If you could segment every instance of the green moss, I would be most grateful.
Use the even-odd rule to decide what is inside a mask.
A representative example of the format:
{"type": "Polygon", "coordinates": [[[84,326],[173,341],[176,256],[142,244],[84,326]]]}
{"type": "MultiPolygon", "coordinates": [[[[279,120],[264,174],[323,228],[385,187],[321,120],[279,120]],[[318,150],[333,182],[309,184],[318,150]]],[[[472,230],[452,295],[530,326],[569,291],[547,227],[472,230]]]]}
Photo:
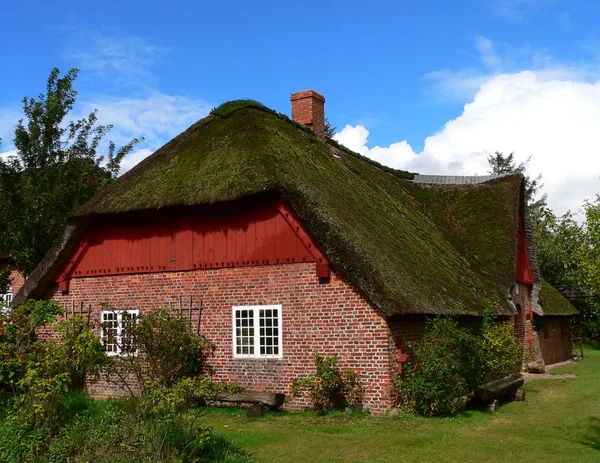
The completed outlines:
{"type": "Polygon", "coordinates": [[[206,205],[264,193],[275,194],[289,203],[330,260],[385,313],[480,314],[488,307],[500,314],[510,314],[505,295],[514,279],[508,283],[507,268],[514,264],[516,245],[517,180],[513,177],[466,190],[424,188],[406,181],[412,174],[383,167],[333,143],[325,144],[306,128],[252,101],[245,100],[225,104],[181,134],[100,193],[78,211],[75,216],[119,213],[186,205],[206,205]],[[456,227],[450,228],[444,214],[444,204],[452,205],[451,213],[457,217],[456,227]],[[498,220],[483,223],[494,214],[498,220]]]}
{"type": "Polygon", "coordinates": [[[224,117],[228,116],[235,111],[242,108],[253,108],[266,111],[271,111],[259,102],[254,100],[248,99],[240,99],[226,102],[217,107],[212,110],[210,114],[224,117]]]}
{"type": "Polygon", "coordinates": [[[559,315],[561,316],[576,315],[580,314],[577,310],[562,294],[546,281],[542,277],[542,284],[539,296],[541,306],[545,315],[559,315]]]}
{"type": "Polygon", "coordinates": [[[473,185],[450,185],[421,187],[416,185],[410,188],[410,192],[422,212],[437,224],[444,236],[480,276],[501,291],[505,291],[514,284],[516,272],[516,254],[519,206],[519,193],[522,180],[522,175],[513,175],[495,181],[473,185]]]}

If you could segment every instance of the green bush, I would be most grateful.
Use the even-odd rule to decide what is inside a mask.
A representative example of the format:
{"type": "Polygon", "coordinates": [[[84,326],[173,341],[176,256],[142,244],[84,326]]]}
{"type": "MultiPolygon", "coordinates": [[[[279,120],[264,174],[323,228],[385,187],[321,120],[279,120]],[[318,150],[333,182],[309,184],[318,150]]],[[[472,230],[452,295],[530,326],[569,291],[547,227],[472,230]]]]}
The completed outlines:
{"type": "Polygon", "coordinates": [[[335,409],[342,409],[348,406],[357,407],[362,400],[363,391],[360,381],[360,375],[350,369],[339,370],[337,357],[323,357],[315,350],[314,358],[316,374],[292,380],[292,396],[299,396],[302,392],[308,391],[313,408],[321,415],[335,409]]]}
{"type": "Polygon", "coordinates": [[[36,363],[37,349],[39,345],[36,330],[44,324],[52,322],[58,314],[62,313],[62,309],[54,302],[42,301],[28,301],[17,308],[0,316],[0,391],[11,392],[17,392],[18,383],[25,378],[26,370],[31,366],[31,362],[36,363]]]}
{"type": "Polygon", "coordinates": [[[413,354],[409,359],[403,370],[403,380],[401,384],[402,391],[408,398],[409,405],[418,413],[427,416],[445,416],[453,413],[463,406],[462,398],[468,394],[472,385],[472,372],[477,361],[476,342],[472,333],[459,327],[456,321],[448,318],[436,318],[428,322],[422,340],[417,343],[409,343],[409,348],[413,349],[413,354]]]}
{"type": "Polygon", "coordinates": [[[514,325],[509,322],[496,323],[487,316],[478,335],[478,354],[481,363],[480,368],[475,370],[477,383],[482,384],[511,375],[517,374],[521,369],[524,356],[523,343],[516,337],[514,325]]]}
{"type": "Polygon", "coordinates": [[[0,321],[0,462],[61,462],[68,461],[117,463],[134,461],[153,462],[190,462],[201,461],[247,462],[253,459],[214,436],[211,430],[199,422],[200,415],[191,411],[192,405],[210,400],[222,392],[236,392],[241,389],[235,384],[217,384],[207,375],[202,375],[205,357],[213,345],[190,329],[187,320],[173,316],[163,310],[152,313],[130,329],[129,335],[139,349],[121,358],[108,359],[97,335],[91,331],[82,317],[74,316],[53,326],[58,335],[56,340],[37,339],[37,330],[45,324],[53,322],[62,309],[54,303],[46,301],[28,301],[0,321]],[[126,373],[132,373],[139,379],[143,392],[142,397],[118,402],[96,402],[81,394],[72,394],[82,389],[85,375],[94,375],[116,364],[126,373]]]}
{"type": "Polygon", "coordinates": [[[161,308],[147,314],[135,324],[127,329],[128,337],[133,340],[136,350],[112,359],[107,372],[118,381],[120,386],[127,390],[127,378],[133,374],[141,388],[144,395],[146,386],[155,383],[164,388],[168,388],[184,378],[192,378],[204,373],[206,369],[205,364],[206,357],[214,350],[214,345],[205,337],[192,330],[189,325],[189,320],[166,308],[161,308]]]}
{"type": "MultiPolygon", "coordinates": [[[[34,430],[14,420],[0,419],[0,461],[10,463],[16,462],[55,463],[70,461],[97,463],[128,463],[132,461],[167,463],[205,461],[218,461],[226,463],[247,463],[255,461],[246,454],[212,433],[210,429],[200,424],[193,413],[184,415],[177,421],[149,419],[141,409],[136,399],[113,401],[95,401],[82,394],[66,394],[62,412],[67,418],[58,433],[50,435],[45,428],[34,430]]],[[[3,418],[12,409],[8,406],[0,409],[3,418]]]]}
{"type": "Polygon", "coordinates": [[[428,321],[422,340],[408,345],[414,350],[404,369],[403,376],[399,384],[401,396],[405,397],[409,406],[419,414],[427,416],[445,416],[453,414],[465,405],[466,399],[476,387],[491,381],[519,372],[523,359],[523,345],[516,336],[513,325],[509,322],[495,323],[493,316],[486,315],[480,327],[476,329],[461,328],[455,320],[447,318],[438,318],[428,321]]]}
{"type": "Polygon", "coordinates": [[[62,313],[62,309],[53,301],[27,301],[7,315],[0,326],[0,390],[13,395],[14,412],[11,417],[36,429],[43,425],[51,433],[61,425],[60,412],[65,392],[82,389],[84,375],[89,372],[96,372],[104,363],[105,357],[101,343],[79,316],[57,323],[58,340],[38,339],[37,330],[44,325],[53,322],[57,314],[62,313]]]}

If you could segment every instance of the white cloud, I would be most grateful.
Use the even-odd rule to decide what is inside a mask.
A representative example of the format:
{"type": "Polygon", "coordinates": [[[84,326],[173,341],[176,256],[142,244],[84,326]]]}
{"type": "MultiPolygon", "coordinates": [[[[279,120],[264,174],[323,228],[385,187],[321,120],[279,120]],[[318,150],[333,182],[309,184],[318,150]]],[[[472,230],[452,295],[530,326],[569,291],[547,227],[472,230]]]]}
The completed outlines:
{"type": "Polygon", "coordinates": [[[143,148],[138,150],[131,153],[122,161],[121,166],[121,174],[128,171],[144,159],[153,153],[153,151],[147,148],[143,148]]]}
{"type": "MultiPolygon", "coordinates": [[[[198,120],[208,115],[212,105],[196,97],[167,94],[157,89],[157,77],[152,71],[152,67],[162,62],[168,50],[150,43],[141,37],[126,35],[114,28],[96,29],[79,27],[75,28],[63,28],[68,39],[65,57],[75,62],[83,71],[75,85],[77,89],[80,79],[88,83],[88,87],[103,89],[97,93],[80,93],[77,103],[65,122],[86,117],[97,108],[98,124],[114,126],[99,148],[101,152],[106,150],[108,141],[114,141],[118,148],[134,138],[144,138],[144,142],[136,146],[136,150],[123,160],[121,172],[125,172],[173,137],[198,120]],[[120,87],[127,87],[126,96],[110,96],[113,83],[120,87]]],[[[23,115],[22,111],[12,107],[0,108],[0,136],[5,150],[13,148],[14,126],[23,115]]]]}
{"type": "Polygon", "coordinates": [[[492,12],[495,15],[516,21],[522,20],[526,16],[540,11],[547,7],[557,4],[560,0],[492,0],[489,5],[492,12]]]}
{"type": "Polygon", "coordinates": [[[0,152],[0,159],[6,161],[9,157],[14,156],[18,153],[17,152],[16,150],[7,150],[9,151],[0,152]]]}
{"type": "Polygon", "coordinates": [[[202,100],[178,95],[169,95],[158,92],[154,92],[148,96],[139,98],[112,98],[102,97],[92,98],[82,103],[78,111],[79,117],[86,115],[93,109],[97,109],[100,123],[114,125],[113,129],[107,138],[114,140],[118,144],[125,144],[134,137],[145,137],[145,145],[155,149],[186,128],[209,113],[211,106],[202,100]]]}
{"type": "Polygon", "coordinates": [[[386,165],[427,174],[470,175],[488,173],[487,156],[497,150],[507,153],[514,152],[518,162],[525,160],[531,155],[530,172],[533,176],[542,173],[549,204],[559,214],[569,209],[576,211],[586,198],[594,198],[600,191],[600,88],[600,81],[593,83],[562,79],[548,79],[549,73],[525,71],[494,76],[482,85],[471,102],[465,105],[461,116],[449,121],[438,133],[426,138],[422,153],[415,153],[405,140],[386,147],[367,147],[368,130],[362,126],[346,126],[335,138],[343,144],[386,165]]]}
{"type": "Polygon", "coordinates": [[[17,109],[13,107],[5,107],[0,109],[0,137],[2,146],[0,146],[0,149],[5,148],[5,149],[12,145],[13,140],[14,136],[14,127],[17,123],[19,119],[23,117],[21,112],[17,109]]]}
{"type": "Polygon", "coordinates": [[[67,36],[66,49],[63,56],[67,59],[75,61],[82,70],[116,84],[128,87],[151,87],[156,83],[156,76],[150,71],[151,67],[160,63],[168,53],[168,49],[150,43],[142,37],[136,36],[129,36],[114,28],[106,28],[98,29],[77,27],[75,28],[66,28],[67,36]]]}
{"type": "Polygon", "coordinates": [[[443,101],[462,102],[473,99],[483,85],[493,78],[505,74],[514,74],[524,70],[534,71],[539,80],[564,80],[590,82],[600,79],[600,55],[597,41],[586,41],[581,46],[581,51],[586,55],[587,59],[567,61],[557,61],[547,50],[534,48],[530,45],[513,46],[506,43],[494,43],[489,38],[482,36],[476,36],[474,42],[475,53],[469,67],[457,69],[441,69],[430,72],[425,75],[425,79],[430,83],[437,98],[443,101]]]}

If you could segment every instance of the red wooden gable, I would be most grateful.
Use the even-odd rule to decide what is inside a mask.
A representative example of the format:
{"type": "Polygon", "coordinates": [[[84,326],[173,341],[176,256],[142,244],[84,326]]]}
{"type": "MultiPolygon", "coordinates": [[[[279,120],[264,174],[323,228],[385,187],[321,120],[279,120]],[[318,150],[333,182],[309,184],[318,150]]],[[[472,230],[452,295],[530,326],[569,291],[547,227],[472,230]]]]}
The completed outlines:
{"type": "Polygon", "coordinates": [[[95,223],[90,227],[71,256],[56,275],[54,281],[59,283],[59,289],[66,292],[70,278],[110,275],[251,266],[304,262],[316,262],[318,277],[329,277],[329,263],[286,205],[277,201],[247,202],[206,210],[188,208],[175,211],[150,212],[128,216],[114,216],[95,223]]]}
{"type": "Polygon", "coordinates": [[[530,263],[528,255],[522,215],[519,219],[518,243],[517,264],[516,281],[521,283],[533,285],[533,281],[530,263]]]}

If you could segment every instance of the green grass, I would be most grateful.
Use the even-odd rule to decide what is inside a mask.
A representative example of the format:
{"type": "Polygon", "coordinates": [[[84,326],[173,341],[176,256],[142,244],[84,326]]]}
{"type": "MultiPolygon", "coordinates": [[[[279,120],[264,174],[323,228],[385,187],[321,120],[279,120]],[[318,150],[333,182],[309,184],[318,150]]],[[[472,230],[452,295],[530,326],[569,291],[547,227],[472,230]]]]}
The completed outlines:
{"type": "Polygon", "coordinates": [[[588,347],[585,360],[571,366],[556,368],[553,373],[575,373],[578,378],[538,380],[526,385],[526,401],[506,404],[493,414],[471,411],[446,419],[429,419],[412,416],[391,417],[349,416],[342,414],[320,417],[310,413],[270,413],[262,419],[248,419],[241,409],[211,409],[204,418],[205,424],[213,426],[215,431],[256,457],[259,462],[345,462],[358,461],[381,462],[520,462],[534,463],[600,462],[600,350],[588,347]]]}

